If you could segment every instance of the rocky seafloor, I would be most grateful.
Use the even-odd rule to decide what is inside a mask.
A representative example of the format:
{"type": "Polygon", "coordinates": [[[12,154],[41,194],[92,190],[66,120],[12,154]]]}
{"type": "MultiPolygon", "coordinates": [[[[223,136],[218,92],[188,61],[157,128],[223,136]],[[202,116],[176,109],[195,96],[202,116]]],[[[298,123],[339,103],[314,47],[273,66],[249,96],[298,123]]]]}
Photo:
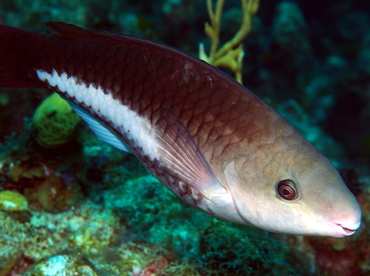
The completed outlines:
{"type": "MultiPolygon", "coordinates": [[[[253,20],[252,32],[244,39],[243,83],[287,118],[311,142],[333,162],[360,203],[363,213],[362,225],[355,235],[342,239],[294,236],[274,234],[255,228],[224,222],[184,205],[168,190],[144,169],[134,156],[115,149],[96,138],[83,122],[67,125],[74,130],[61,137],[67,141],[51,148],[42,146],[38,121],[45,123],[48,117],[37,118],[35,111],[50,92],[32,89],[1,89],[0,94],[0,222],[0,276],[15,275],[41,276],[70,275],[271,275],[368,275],[370,271],[370,168],[370,64],[370,5],[363,1],[261,1],[259,9],[253,20]]],[[[78,3],[58,0],[34,1],[2,0],[0,4],[0,23],[44,33],[44,23],[51,21],[62,21],[88,28],[131,34],[160,41],[196,55],[201,41],[209,48],[209,39],[204,33],[204,23],[209,21],[205,1],[177,0],[149,1],[82,1],[78,3]]],[[[242,13],[239,1],[227,1],[224,6],[221,41],[228,41],[239,27],[242,13]]],[[[61,113],[59,104],[55,104],[52,111],[61,113]]]]}

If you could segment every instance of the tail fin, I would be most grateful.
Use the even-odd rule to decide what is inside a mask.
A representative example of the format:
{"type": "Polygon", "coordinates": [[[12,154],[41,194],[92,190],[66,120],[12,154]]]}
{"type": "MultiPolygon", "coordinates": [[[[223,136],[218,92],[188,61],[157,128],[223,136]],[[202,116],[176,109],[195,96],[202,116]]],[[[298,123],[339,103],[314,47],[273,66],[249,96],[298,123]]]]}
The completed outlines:
{"type": "Polygon", "coordinates": [[[30,32],[15,28],[3,25],[0,25],[0,88],[20,88],[29,87],[29,85],[17,76],[16,71],[19,64],[19,59],[17,59],[17,50],[20,49],[19,45],[15,45],[19,39],[18,37],[30,32]]]}

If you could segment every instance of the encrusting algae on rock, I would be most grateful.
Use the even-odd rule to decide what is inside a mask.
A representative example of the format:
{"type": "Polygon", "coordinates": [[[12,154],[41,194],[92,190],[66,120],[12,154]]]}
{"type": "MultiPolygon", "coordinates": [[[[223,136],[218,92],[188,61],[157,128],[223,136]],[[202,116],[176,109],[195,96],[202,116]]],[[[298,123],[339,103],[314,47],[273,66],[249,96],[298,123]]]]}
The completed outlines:
{"type": "Polygon", "coordinates": [[[56,276],[61,275],[70,276],[77,275],[96,276],[100,276],[94,270],[94,268],[90,266],[88,262],[78,254],[72,255],[59,255],[48,258],[42,261],[33,267],[29,272],[25,273],[25,276],[56,276]]]}

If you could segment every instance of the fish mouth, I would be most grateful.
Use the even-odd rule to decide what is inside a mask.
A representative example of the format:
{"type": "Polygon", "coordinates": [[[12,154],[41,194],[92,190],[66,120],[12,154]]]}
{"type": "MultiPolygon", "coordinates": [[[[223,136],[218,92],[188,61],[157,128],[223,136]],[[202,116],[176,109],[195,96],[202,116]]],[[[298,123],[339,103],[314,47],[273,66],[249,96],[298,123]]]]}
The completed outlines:
{"type": "Polygon", "coordinates": [[[348,225],[350,224],[344,224],[332,222],[327,222],[333,229],[334,227],[334,232],[331,236],[339,238],[350,236],[354,234],[359,228],[361,224],[361,222],[357,222],[359,223],[348,225]]]}
{"type": "Polygon", "coordinates": [[[342,227],[343,231],[348,235],[350,235],[354,234],[357,229],[353,229],[347,228],[341,225],[338,226],[342,227]]]}

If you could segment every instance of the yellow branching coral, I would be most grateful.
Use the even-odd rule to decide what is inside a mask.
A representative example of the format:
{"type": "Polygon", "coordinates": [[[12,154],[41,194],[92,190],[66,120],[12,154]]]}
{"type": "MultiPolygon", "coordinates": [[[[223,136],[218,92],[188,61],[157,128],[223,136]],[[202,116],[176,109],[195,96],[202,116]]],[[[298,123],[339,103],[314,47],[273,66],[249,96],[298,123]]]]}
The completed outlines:
{"type": "Polygon", "coordinates": [[[212,0],[207,0],[207,8],[210,19],[210,23],[205,23],[205,32],[211,40],[211,47],[209,55],[206,54],[203,44],[201,42],[199,49],[199,58],[217,67],[225,67],[229,68],[234,72],[236,80],[242,83],[242,62],[244,54],[242,40],[250,33],[252,26],[252,17],[257,11],[259,7],[259,0],[241,0],[241,2],[243,13],[242,23],[238,31],[231,40],[227,42],[220,48],[218,48],[219,44],[220,27],[224,2],[226,0],[218,0],[214,9],[213,7],[212,0]]]}

